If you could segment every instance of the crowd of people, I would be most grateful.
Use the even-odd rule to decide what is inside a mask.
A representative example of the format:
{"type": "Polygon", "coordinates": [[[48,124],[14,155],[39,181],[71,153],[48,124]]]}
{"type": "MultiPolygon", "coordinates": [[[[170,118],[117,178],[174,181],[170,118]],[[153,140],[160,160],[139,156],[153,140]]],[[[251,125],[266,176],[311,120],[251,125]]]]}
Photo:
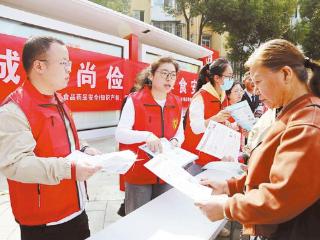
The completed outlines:
{"type": "MultiPolygon", "coordinates": [[[[115,136],[121,150],[131,150],[137,154],[137,160],[127,173],[120,176],[120,189],[125,191],[124,214],[130,213],[172,187],[143,166],[151,157],[138,147],[145,142],[152,152],[162,151],[161,138],[169,140],[173,147],[181,147],[197,155],[199,159],[185,169],[192,175],[199,174],[205,164],[214,161],[239,161],[228,156],[219,159],[196,149],[210,121],[219,122],[241,133],[242,138],[239,159],[246,154],[247,172],[239,178],[233,178],[223,182],[214,182],[208,179],[202,180],[201,184],[211,187],[214,194],[228,194],[226,199],[215,198],[194,204],[211,220],[215,221],[223,218],[243,224],[244,233],[254,237],[276,240],[285,239],[320,239],[320,231],[316,230],[320,222],[320,181],[317,173],[320,168],[320,89],[320,66],[304,56],[298,48],[286,40],[274,39],[259,46],[246,62],[247,71],[242,82],[235,81],[232,67],[228,60],[219,58],[201,68],[195,93],[188,108],[184,112],[180,98],[172,93],[179,69],[178,63],[170,57],[163,57],[154,62],[140,74],[134,87],[124,103],[115,136]],[[247,101],[253,114],[259,120],[250,132],[242,129],[225,108],[241,101],[247,101]]],[[[58,239],[79,240],[91,236],[84,205],[87,197],[86,181],[102,168],[91,165],[89,161],[74,161],[65,157],[75,150],[79,150],[87,154],[94,155],[101,153],[79,139],[71,112],[57,91],[67,87],[71,66],[68,50],[63,41],[50,37],[34,37],[25,42],[22,59],[27,78],[23,85],[16,90],[0,105],[0,172],[7,177],[13,214],[20,227],[22,240],[58,239]]],[[[225,228],[220,234],[226,237],[229,233],[225,228]]]]}

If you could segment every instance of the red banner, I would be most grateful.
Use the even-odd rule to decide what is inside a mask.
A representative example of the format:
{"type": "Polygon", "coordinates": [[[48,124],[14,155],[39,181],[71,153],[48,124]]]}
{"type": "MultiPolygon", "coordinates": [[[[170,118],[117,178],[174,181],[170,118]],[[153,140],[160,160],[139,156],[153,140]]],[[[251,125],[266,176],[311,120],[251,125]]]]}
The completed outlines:
{"type": "Polygon", "coordinates": [[[116,110],[120,109],[122,104],[124,95],[129,92],[130,89],[134,82],[135,76],[145,65],[141,63],[136,63],[134,68],[130,71],[128,69],[128,65],[133,65],[130,61],[108,55],[77,49],[69,48],[70,58],[73,64],[70,77],[70,81],[67,88],[60,91],[70,107],[74,111],[88,111],[111,110],[116,110]]]}
{"type": "Polygon", "coordinates": [[[20,86],[26,77],[22,64],[22,51],[25,40],[24,38],[20,38],[8,35],[0,34],[0,103],[13,91],[19,86],[20,86]]]}
{"type": "Polygon", "coordinates": [[[198,78],[198,74],[188,72],[184,71],[179,71],[175,85],[173,91],[173,93],[181,97],[182,102],[184,107],[188,107],[190,101],[192,97],[195,92],[198,78]]]}
{"type": "MultiPolygon", "coordinates": [[[[72,68],[70,76],[70,81],[67,88],[61,91],[64,98],[73,111],[91,111],[114,110],[120,109],[124,97],[129,91],[133,85],[137,74],[149,64],[126,60],[121,58],[85,50],[68,47],[72,68]]],[[[0,34],[0,102],[20,85],[21,85],[26,78],[22,64],[22,49],[26,39],[18,37],[0,34]]],[[[182,98],[186,107],[195,90],[196,85],[197,75],[189,72],[180,71],[173,92],[182,98]]]]}
{"type": "Polygon", "coordinates": [[[204,63],[202,64],[205,65],[209,63],[212,63],[213,61],[214,60],[218,58],[219,58],[220,53],[219,52],[219,51],[213,49],[205,46],[202,46],[212,51],[213,53],[210,55],[206,57],[199,59],[200,60],[204,63]]]}

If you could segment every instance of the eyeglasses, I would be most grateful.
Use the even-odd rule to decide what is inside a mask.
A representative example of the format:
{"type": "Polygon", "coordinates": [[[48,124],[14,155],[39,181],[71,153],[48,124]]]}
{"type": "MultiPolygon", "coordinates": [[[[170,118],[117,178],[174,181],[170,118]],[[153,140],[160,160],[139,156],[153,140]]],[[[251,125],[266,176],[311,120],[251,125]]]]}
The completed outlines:
{"type": "MultiPolygon", "coordinates": [[[[72,61],[68,60],[63,60],[59,62],[59,64],[65,66],[63,67],[67,69],[71,68],[72,64],[72,61]]],[[[38,59],[38,61],[42,61],[47,62],[50,60],[46,60],[44,59],[45,60],[38,59]]]]}
{"type": "Polygon", "coordinates": [[[240,94],[244,93],[244,90],[240,89],[238,89],[230,92],[235,93],[242,93],[240,94]]]}
{"type": "Polygon", "coordinates": [[[172,79],[170,80],[176,79],[177,75],[175,71],[171,72],[163,70],[160,70],[155,72],[159,72],[160,76],[163,78],[168,79],[166,78],[172,79]]]}
{"type": "Polygon", "coordinates": [[[232,75],[230,76],[224,75],[221,76],[226,77],[232,79],[230,80],[234,79],[234,76],[232,75]]]}

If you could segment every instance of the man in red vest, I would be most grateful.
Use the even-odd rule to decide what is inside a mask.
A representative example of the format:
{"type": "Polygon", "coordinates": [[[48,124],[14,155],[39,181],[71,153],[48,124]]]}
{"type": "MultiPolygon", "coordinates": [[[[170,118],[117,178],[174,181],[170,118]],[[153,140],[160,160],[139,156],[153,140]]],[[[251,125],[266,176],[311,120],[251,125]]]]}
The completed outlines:
{"type": "Polygon", "coordinates": [[[28,78],[23,85],[10,95],[0,108],[0,170],[8,179],[9,190],[12,210],[16,220],[20,226],[22,240],[59,240],[63,239],[74,240],[81,240],[90,236],[90,231],[88,225],[88,218],[84,209],[84,203],[86,194],[85,181],[101,168],[86,162],[74,162],[65,157],[75,150],[80,150],[92,155],[97,154],[97,150],[86,146],[81,148],[73,119],[70,111],[57,91],[67,86],[71,69],[71,64],[67,48],[62,41],[51,37],[35,37],[28,40],[24,46],[22,60],[28,78]]]}

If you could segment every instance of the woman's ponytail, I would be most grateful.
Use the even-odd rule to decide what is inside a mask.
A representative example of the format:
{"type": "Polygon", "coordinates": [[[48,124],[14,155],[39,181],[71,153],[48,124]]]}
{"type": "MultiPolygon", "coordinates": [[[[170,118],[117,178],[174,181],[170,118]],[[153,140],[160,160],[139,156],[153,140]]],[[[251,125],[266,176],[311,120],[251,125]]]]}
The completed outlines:
{"type": "Polygon", "coordinates": [[[211,64],[207,64],[201,69],[199,73],[199,77],[196,88],[196,91],[200,90],[201,87],[208,82],[212,82],[211,83],[214,87],[214,80],[213,82],[214,75],[222,76],[223,73],[226,69],[228,65],[230,65],[229,61],[224,58],[217,58],[219,59],[215,59],[211,64]]]}
{"type": "Polygon", "coordinates": [[[196,92],[200,89],[201,89],[202,86],[208,82],[209,78],[209,69],[210,65],[209,63],[205,65],[204,65],[200,71],[199,74],[199,76],[196,87],[196,92]]]}
{"type": "Polygon", "coordinates": [[[307,68],[311,69],[312,73],[312,75],[308,83],[309,87],[313,94],[319,97],[320,97],[320,65],[316,63],[308,58],[305,58],[304,64],[305,68],[307,68]]]}

